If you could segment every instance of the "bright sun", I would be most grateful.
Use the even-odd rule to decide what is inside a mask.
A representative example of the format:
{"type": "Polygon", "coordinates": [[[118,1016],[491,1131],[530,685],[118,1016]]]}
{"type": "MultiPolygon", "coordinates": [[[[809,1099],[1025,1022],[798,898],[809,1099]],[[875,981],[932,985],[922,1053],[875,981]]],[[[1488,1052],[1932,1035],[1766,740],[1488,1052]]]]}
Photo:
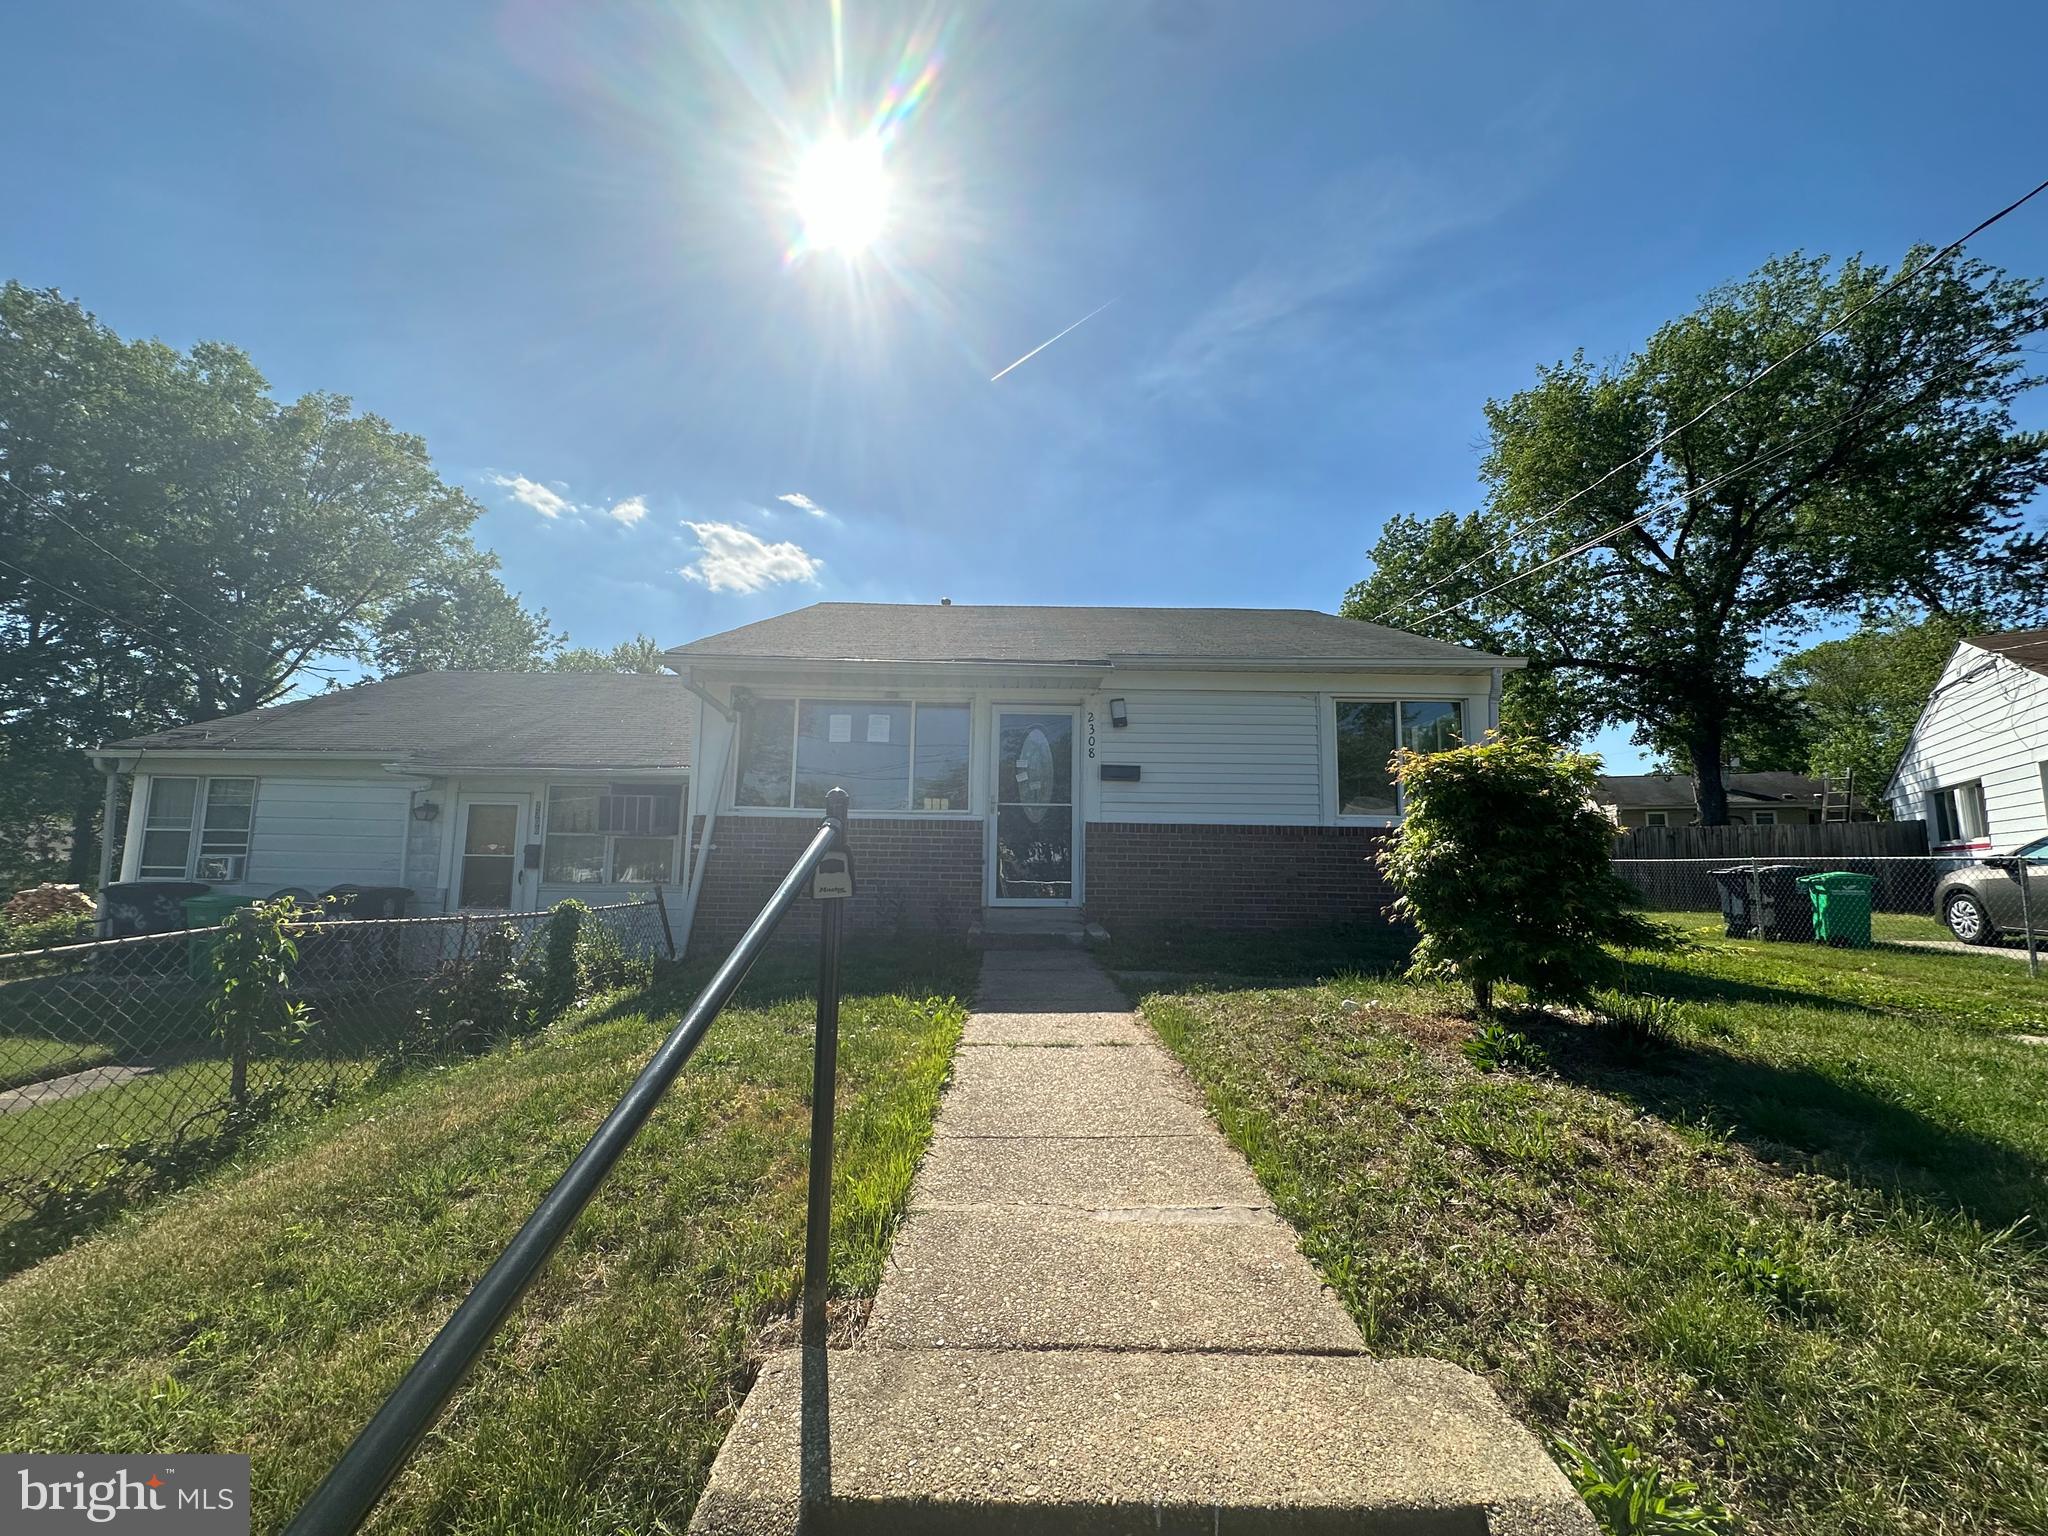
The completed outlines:
{"type": "Polygon", "coordinates": [[[835,132],[810,147],[799,164],[794,189],[794,205],[803,225],[802,246],[812,250],[835,250],[850,258],[866,249],[880,235],[888,213],[888,188],[881,141],[871,132],[849,139],[835,132]]]}

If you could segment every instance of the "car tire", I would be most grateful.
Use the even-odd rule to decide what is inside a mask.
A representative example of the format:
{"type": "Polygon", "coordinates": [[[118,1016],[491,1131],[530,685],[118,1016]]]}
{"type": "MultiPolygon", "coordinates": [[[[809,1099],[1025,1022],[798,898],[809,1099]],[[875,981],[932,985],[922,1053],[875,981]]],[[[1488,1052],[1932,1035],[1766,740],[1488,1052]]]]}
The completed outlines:
{"type": "Polygon", "coordinates": [[[1980,900],[1970,892],[1962,891],[1951,894],[1944,904],[1943,915],[1945,923],[1956,939],[1966,944],[1983,945],[1992,943],[1996,935],[1980,900]]]}

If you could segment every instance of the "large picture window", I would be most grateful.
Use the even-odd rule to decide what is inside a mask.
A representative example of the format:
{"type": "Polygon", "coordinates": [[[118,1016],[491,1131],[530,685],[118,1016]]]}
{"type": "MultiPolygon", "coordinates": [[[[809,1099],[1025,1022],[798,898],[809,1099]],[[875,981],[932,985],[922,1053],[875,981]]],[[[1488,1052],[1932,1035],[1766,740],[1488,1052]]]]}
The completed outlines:
{"type": "Polygon", "coordinates": [[[1334,705],[1337,767],[1337,814],[1341,817],[1394,817],[1401,813],[1400,793],[1390,765],[1397,749],[1433,753],[1460,745],[1463,739],[1462,705],[1457,701],[1391,701],[1338,699],[1334,705]]]}
{"type": "Polygon", "coordinates": [[[968,810],[971,708],[964,704],[912,704],[891,701],[807,700],[755,700],[742,715],[734,793],[735,806],[819,810],[832,787],[846,788],[853,809],[927,812],[968,810]]]}
{"type": "Polygon", "coordinates": [[[683,790],[680,784],[615,784],[611,785],[554,785],[548,791],[543,850],[543,882],[549,884],[666,884],[672,877],[681,821],[683,790]]]}
{"type": "Polygon", "coordinates": [[[145,880],[197,880],[213,883],[232,883],[243,879],[251,843],[255,779],[247,777],[157,777],[151,778],[142,836],[138,876],[145,880]]]}

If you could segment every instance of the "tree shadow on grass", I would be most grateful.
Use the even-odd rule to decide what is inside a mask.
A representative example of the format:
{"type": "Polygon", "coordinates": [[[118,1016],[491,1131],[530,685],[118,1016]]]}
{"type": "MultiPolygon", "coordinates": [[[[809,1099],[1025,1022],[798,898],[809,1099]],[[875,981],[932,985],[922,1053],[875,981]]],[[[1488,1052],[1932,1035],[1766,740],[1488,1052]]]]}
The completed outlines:
{"type": "Polygon", "coordinates": [[[2029,1241],[2040,1242],[2048,1229],[2048,1165],[2007,1144],[1938,1123],[1892,1097],[1880,1075],[1847,1062],[1839,1073],[1763,1062],[1690,1041],[1665,1042],[1638,1051],[1617,1045],[1598,1028],[1548,1017],[1519,1021],[1544,1047],[1557,1076],[1621,1100],[1668,1122],[1708,1127],[1728,1135],[1766,1163],[1796,1171],[1816,1171],[1867,1187],[1962,1211],[1993,1229],[2030,1217],[2029,1241]]]}
{"type": "Polygon", "coordinates": [[[1885,1011],[1855,1000],[1797,987],[1750,981],[1682,969],[1638,954],[1626,959],[1623,990],[1686,1002],[1748,1003],[1869,1014],[1885,1011]]]}

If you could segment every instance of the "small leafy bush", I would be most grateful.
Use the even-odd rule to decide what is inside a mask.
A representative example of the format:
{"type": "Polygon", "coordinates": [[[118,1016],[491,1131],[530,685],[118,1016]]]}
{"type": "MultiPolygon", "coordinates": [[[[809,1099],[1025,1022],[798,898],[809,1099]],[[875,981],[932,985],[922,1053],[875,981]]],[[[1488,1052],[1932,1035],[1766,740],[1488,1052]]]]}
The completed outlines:
{"type": "Polygon", "coordinates": [[[300,1038],[309,1016],[307,1005],[288,996],[299,953],[291,929],[307,915],[290,896],[237,909],[224,917],[210,953],[214,987],[206,1005],[216,1034],[222,1039],[230,1058],[230,1099],[239,1106],[248,1100],[247,1074],[250,1055],[258,1045],[285,1045],[300,1038]]]}
{"type": "Polygon", "coordinates": [[[1555,1443],[1566,1473],[1607,1536],[1717,1536],[1728,1529],[1729,1515],[1724,1508],[1701,1500],[1698,1485],[1683,1479],[1666,1480],[1664,1472],[1633,1444],[1618,1444],[1597,1430],[1583,1444],[1560,1436],[1555,1443]]]}
{"type": "Polygon", "coordinates": [[[410,1052],[430,1054],[476,1051],[525,1030],[533,1016],[530,986],[519,965],[519,933],[508,923],[483,926],[469,951],[447,962],[429,981],[407,1046],[410,1052]]]}
{"type": "Polygon", "coordinates": [[[578,996],[587,996],[624,987],[644,985],[652,980],[653,966],[648,956],[631,954],[610,926],[597,920],[585,924],[577,949],[578,996]]]}
{"type": "Polygon", "coordinates": [[[532,1005],[539,1020],[544,1024],[561,1015],[573,1004],[581,991],[580,954],[590,917],[589,907],[574,899],[565,899],[552,908],[543,931],[530,979],[532,1005]]]}
{"type": "Polygon", "coordinates": [[[1496,1020],[1489,1020],[1464,1042],[1462,1049],[1465,1057],[1483,1072],[1510,1068],[1538,1070],[1548,1065],[1546,1054],[1521,1032],[1507,1027],[1496,1020]]]}
{"type": "Polygon", "coordinates": [[[1668,948],[1669,932],[1633,911],[1641,898],[1610,869],[1614,826],[1593,804],[1596,759],[1518,737],[1432,754],[1398,753],[1394,767],[1405,794],[1406,813],[1399,833],[1380,854],[1380,863],[1398,895],[1392,911],[1421,931],[1412,973],[1469,985],[1479,1012],[1490,1013],[1495,986],[1518,983],[1537,1002],[1582,1003],[1620,971],[1609,948],[1668,948]]]}
{"type": "Polygon", "coordinates": [[[1595,1016],[1599,1028],[1617,1054],[1628,1060],[1650,1060],[1672,1047],[1682,1034],[1686,1016],[1681,1006],[1668,998],[1618,992],[1601,1001],[1595,1016]]]}

